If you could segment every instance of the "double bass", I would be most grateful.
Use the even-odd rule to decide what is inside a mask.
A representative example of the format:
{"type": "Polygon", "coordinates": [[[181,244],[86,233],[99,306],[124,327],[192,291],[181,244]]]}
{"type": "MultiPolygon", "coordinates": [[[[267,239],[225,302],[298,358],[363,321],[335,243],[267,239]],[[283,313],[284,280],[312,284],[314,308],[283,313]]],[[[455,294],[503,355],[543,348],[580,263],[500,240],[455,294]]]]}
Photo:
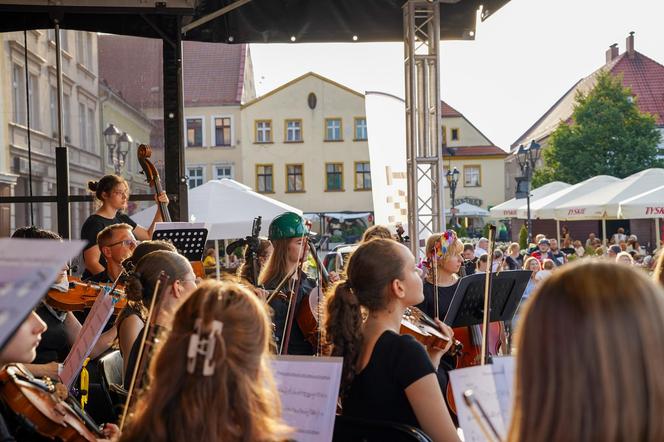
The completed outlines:
{"type": "MultiPolygon", "coordinates": [[[[146,178],[146,181],[154,191],[155,195],[160,195],[163,191],[158,171],[154,165],[149,159],[152,154],[151,146],[142,143],[138,148],[137,153],[138,161],[146,178]]],[[[190,261],[196,277],[205,278],[205,271],[202,261],[190,261]]],[[[158,209],[164,222],[172,222],[172,220],[166,203],[158,202],[158,209]]]]}

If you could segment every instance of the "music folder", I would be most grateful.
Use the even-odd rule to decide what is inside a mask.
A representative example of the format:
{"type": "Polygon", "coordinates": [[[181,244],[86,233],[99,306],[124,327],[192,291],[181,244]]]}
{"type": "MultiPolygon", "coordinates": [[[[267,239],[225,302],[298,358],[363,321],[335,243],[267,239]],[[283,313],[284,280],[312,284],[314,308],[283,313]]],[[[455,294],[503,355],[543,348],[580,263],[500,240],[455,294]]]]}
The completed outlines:
{"type": "MultiPolygon", "coordinates": [[[[443,322],[454,328],[458,327],[482,324],[484,307],[485,273],[477,273],[460,279],[449,308],[443,322]]],[[[528,270],[516,270],[492,273],[492,282],[490,316],[490,322],[501,321],[509,321],[513,318],[532,272],[528,270]]]]}

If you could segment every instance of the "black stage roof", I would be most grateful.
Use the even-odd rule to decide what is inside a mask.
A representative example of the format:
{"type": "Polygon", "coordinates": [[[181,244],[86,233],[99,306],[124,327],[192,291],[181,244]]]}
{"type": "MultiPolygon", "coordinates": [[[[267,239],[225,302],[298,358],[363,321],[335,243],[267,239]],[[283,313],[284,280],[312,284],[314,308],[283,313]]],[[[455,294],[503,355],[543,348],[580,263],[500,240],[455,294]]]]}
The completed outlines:
{"type": "MultiPolygon", "coordinates": [[[[294,35],[297,42],[350,42],[355,35],[360,42],[403,41],[403,0],[252,0],[223,16],[206,23],[184,35],[184,39],[212,42],[237,43],[287,43],[294,35]]],[[[105,1],[90,0],[86,1],[58,0],[59,6],[53,6],[49,0],[0,0],[0,32],[52,28],[53,18],[60,18],[61,28],[156,38],[173,37],[180,19],[183,25],[232,4],[234,0],[190,0],[150,1],[143,0],[105,1]]],[[[461,0],[456,3],[441,3],[441,40],[473,39],[477,8],[483,7],[482,19],[486,18],[510,0],[461,0]]]]}

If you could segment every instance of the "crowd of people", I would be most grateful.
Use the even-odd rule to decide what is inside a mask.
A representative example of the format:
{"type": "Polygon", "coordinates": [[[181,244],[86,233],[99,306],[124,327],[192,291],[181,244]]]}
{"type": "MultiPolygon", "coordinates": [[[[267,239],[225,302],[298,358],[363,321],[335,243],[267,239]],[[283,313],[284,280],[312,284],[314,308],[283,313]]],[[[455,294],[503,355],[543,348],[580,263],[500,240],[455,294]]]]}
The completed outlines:
{"type": "MultiPolygon", "coordinates": [[[[106,422],[99,439],[129,441],[278,441],[291,439],[294,430],[283,420],[280,399],[269,361],[275,354],[330,355],[343,357],[338,413],[361,420],[397,423],[419,428],[435,441],[459,441],[456,418],[446,396],[448,372],[458,366],[455,336],[461,332],[441,322],[463,277],[476,272],[524,270],[532,271],[514,322],[507,329],[513,331],[516,351],[516,372],[512,423],[506,436],[509,441],[655,441],[664,440],[664,422],[658,416],[664,409],[664,383],[658,375],[664,360],[658,349],[664,344],[664,254],[660,252],[652,276],[628,262],[630,237],[614,236],[615,255],[600,259],[573,259],[559,247],[556,240],[541,237],[525,252],[515,243],[493,250],[484,237],[475,245],[463,243],[451,229],[428,237],[422,262],[384,225],[368,228],[340,274],[326,274],[315,259],[306,224],[298,214],[287,212],[273,219],[266,238],[256,242],[255,259],[247,259],[234,277],[223,281],[199,280],[188,260],[169,243],[144,237],[154,226],[144,229],[117,214],[126,206],[128,186],[120,177],[103,178],[95,187],[102,207],[83,228],[90,241],[84,254],[87,277],[100,282],[121,281],[127,306],[108,324],[93,350],[93,358],[118,348],[121,356],[127,420],[107,410],[105,414],[90,403],[89,412],[106,422]],[[404,314],[415,306],[431,318],[446,344],[428,347],[401,330],[404,314]],[[312,312],[309,297],[323,292],[322,311],[312,312]]],[[[1,367],[23,362],[36,375],[55,379],[84,318],[52,307],[45,298],[0,351],[1,367]]],[[[25,425],[6,399],[0,405],[0,441],[38,440],[35,425],[25,425]]],[[[61,240],[56,234],[32,226],[17,230],[13,236],[48,241],[61,240]]],[[[576,250],[575,242],[564,236],[560,239],[576,250]]],[[[66,283],[66,269],[55,284],[66,283]]]]}

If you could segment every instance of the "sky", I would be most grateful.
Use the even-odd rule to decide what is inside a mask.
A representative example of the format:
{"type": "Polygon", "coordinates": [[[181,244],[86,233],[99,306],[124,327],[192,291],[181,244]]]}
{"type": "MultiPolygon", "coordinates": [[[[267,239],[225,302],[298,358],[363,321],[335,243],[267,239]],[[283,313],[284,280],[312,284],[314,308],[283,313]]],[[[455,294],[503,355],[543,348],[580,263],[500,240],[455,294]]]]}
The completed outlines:
{"type": "MultiPolygon", "coordinates": [[[[577,81],[602,66],[605,61],[605,52],[611,44],[618,43],[621,54],[625,49],[625,40],[630,31],[635,31],[635,49],[664,65],[664,0],[512,0],[483,23],[478,24],[475,41],[445,41],[441,43],[441,75],[442,99],[462,113],[495,144],[505,150],[577,81]]],[[[358,32],[358,43],[318,44],[251,44],[257,93],[261,95],[311,70],[358,91],[381,91],[404,97],[403,43],[361,43],[362,33],[358,32]]]]}

